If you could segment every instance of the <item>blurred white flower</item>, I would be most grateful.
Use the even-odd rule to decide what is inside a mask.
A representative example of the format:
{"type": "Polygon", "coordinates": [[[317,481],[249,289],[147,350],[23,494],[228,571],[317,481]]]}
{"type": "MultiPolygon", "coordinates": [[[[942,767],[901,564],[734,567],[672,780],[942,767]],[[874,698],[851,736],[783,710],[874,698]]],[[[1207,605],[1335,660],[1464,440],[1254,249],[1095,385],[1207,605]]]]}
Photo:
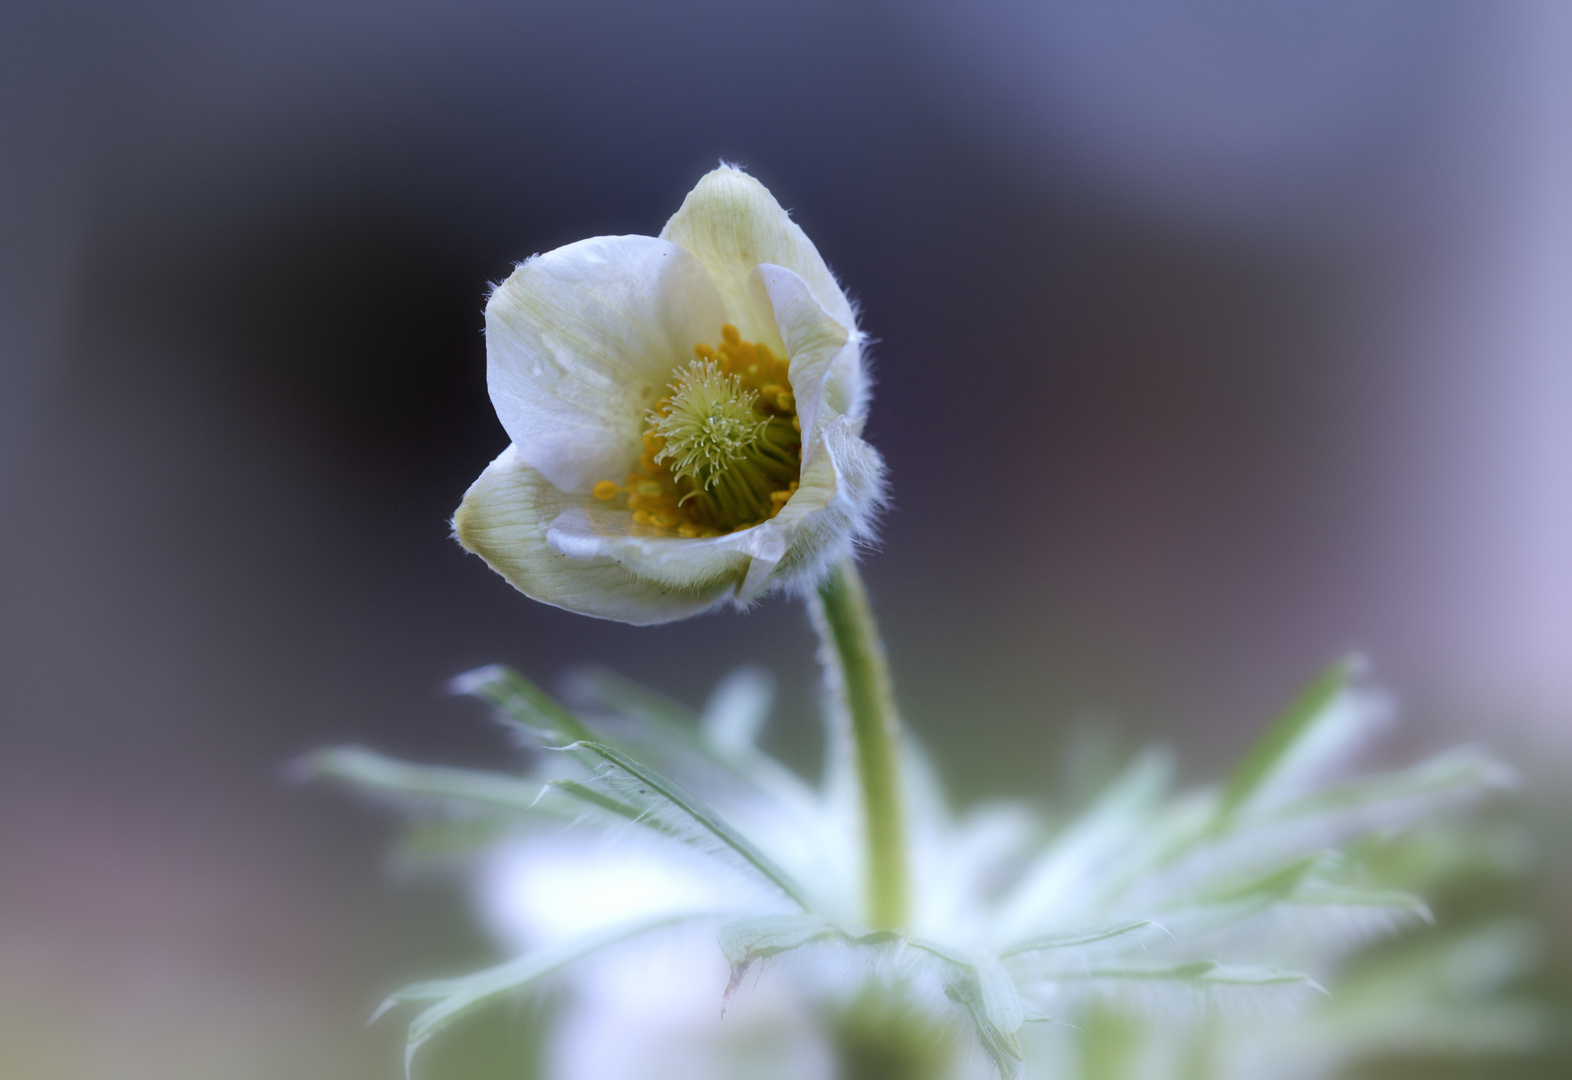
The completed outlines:
{"type": "Polygon", "coordinates": [[[863,888],[857,800],[848,779],[847,741],[832,717],[824,783],[812,787],[760,751],[754,741],[770,699],[757,673],[732,675],[700,716],[605,672],[582,673],[571,689],[581,707],[571,713],[511,671],[485,668],[460,682],[544,753],[526,777],[410,766],[354,749],[318,755],[319,772],[525,827],[484,854],[476,892],[483,923],[519,958],[472,976],[415,984],[392,998],[421,1007],[410,1028],[411,1054],[452,1018],[513,990],[555,977],[571,989],[548,1048],[554,1080],[745,1078],[1072,1076],[1120,1078],[1320,1076],[1383,1049],[1519,1049],[1540,1037],[1544,1020],[1533,1008],[1492,998],[1495,987],[1534,959],[1522,928],[1500,927],[1360,970],[1348,962],[1371,939],[1429,919],[1425,904],[1405,886],[1430,884],[1501,843],[1467,844],[1441,826],[1437,814],[1511,781],[1510,773],[1475,751],[1453,751],[1403,771],[1344,778],[1347,757],[1383,719],[1384,701],[1351,685],[1341,665],[1315,681],[1220,787],[1171,795],[1168,759],[1141,755],[1078,815],[1053,825],[1027,804],[994,803],[953,815],[920,753],[908,742],[903,760],[913,881],[910,925],[874,932],[859,924],[863,888]],[[1251,1023],[1199,1023],[1212,1013],[1251,1023]],[[1323,983],[1341,994],[1324,1004],[1323,983]]]}
{"type": "Polygon", "coordinates": [[[808,585],[869,532],[882,489],[883,462],[861,437],[869,390],[853,308],[809,239],[760,183],[736,169],[724,166],[703,177],[658,236],[594,237],[533,257],[494,290],[486,309],[488,391],[512,443],[471,486],[453,520],[458,540],[531,598],[583,614],[638,624],[679,620],[729,600],[743,606],[774,586],[808,585]]]}
{"type": "MultiPolygon", "coordinates": [[[[833,1076],[833,1060],[806,1004],[779,984],[758,985],[735,997],[722,1016],[721,994],[729,979],[728,962],[714,944],[714,925],[678,921],[660,933],[612,947],[564,972],[574,991],[562,1005],[546,1050],[546,1074],[554,1080],[607,1080],[630,1077],[652,1080],[702,1080],[732,1076],[810,1078],[833,1076]]],[[[480,860],[474,893],[480,922],[505,949],[515,954],[612,930],[631,921],[646,922],[717,909],[751,910],[772,900],[746,879],[718,868],[703,855],[678,845],[651,844],[640,833],[593,837],[573,830],[536,830],[498,845],[480,860]]]]}

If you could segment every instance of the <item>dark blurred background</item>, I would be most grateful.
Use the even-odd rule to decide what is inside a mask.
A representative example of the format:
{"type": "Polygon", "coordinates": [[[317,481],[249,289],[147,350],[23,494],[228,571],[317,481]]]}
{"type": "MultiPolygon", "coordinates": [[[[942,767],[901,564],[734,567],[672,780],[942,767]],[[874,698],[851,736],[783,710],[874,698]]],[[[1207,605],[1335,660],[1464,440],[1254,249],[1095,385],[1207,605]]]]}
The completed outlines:
{"type": "MultiPolygon", "coordinates": [[[[1293,688],[1332,655],[1362,649],[1405,708],[1396,754],[1482,739],[1527,772],[1544,868],[1531,894],[1564,958],[1571,893],[1564,786],[1572,764],[1572,12],[1562,3],[1346,0],[1317,4],[879,0],[777,4],[352,0],[9,2],[0,16],[0,1073],[26,1078],[391,1077],[399,1070],[398,1025],[362,1026],[372,1004],[400,981],[486,961],[456,885],[390,873],[387,819],[335,794],[283,783],[284,762],[316,745],[353,740],[408,757],[499,764],[507,747],[473,710],[442,696],[445,678],[482,662],[509,661],[542,681],[594,659],[695,703],[729,666],[761,660],[783,681],[774,746],[807,770],[815,763],[813,644],[801,611],[783,601],[652,631],[601,624],[526,601],[448,539],[447,515],[505,438],[486,400],[481,312],[487,287],[521,258],[594,233],[655,233],[698,176],[721,158],[748,167],[788,206],[862,305],[880,380],[869,430],[892,468],[895,504],[867,566],[912,727],[935,752],[960,801],[998,794],[1060,799],[1073,730],[1172,743],[1190,779],[1216,778],[1293,688]]],[[[452,1051],[443,1077],[507,1074],[452,1051]]]]}

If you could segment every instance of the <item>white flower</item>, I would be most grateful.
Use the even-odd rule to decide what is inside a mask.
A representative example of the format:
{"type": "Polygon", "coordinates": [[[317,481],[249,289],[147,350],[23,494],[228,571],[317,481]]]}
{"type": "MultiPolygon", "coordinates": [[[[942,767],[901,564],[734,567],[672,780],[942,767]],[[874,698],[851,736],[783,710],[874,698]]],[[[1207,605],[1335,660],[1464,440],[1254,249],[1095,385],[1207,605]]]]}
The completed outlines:
{"type": "Polygon", "coordinates": [[[869,390],[853,308],[811,242],[762,185],[735,168],[722,167],[703,177],[658,236],[594,237],[530,258],[494,291],[485,310],[490,398],[512,443],[471,486],[453,519],[456,537],[528,596],[571,611],[638,624],[662,623],[694,615],[729,600],[743,606],[773,587],[809,584],[868,533],[882,493],[882,461],[861,436],[869,390]]]}
{"type": "MultiPolygon", "coordinates": [[[[315,771],[480,819],[492,844],[478,879],[482,919],[515,957],[487,970],[405,986],[386,1005],[412,1005],[405,1063],[454,1019],[518,990],[552,983],[568,991],[545,1042],[552,1075],[563,1080],[819,1080],[833,1075],[942,1080],[1054,1075],[1173,1080],[1205,1063],[1208,1076],[1319,1075],[1401,1038],[1420,1046],[1427,1032],[1473,1046],[1532,1046],[1543,1018],[1507,1004],[1487,1014],[1477,996],[1435,996],[1428,968],[1390,969],[1364,985],[1343,963],[1364,940],[1430,917],[1406,886],[1429,884],[1459,865],[1460,846],[1429,819],[1512,778],[1480,753],[1454,752],[1401,772],[1340,779],[1345,760],[1382,721],[1383,700],[1351,685],[1353,665],[1337,664],[1310,685],[1219,788],[1173,795],[1162,755],[1141,756],[1078,815],[1051,827],[1031,805],[997,804],[955,816],[917,746],[903,735],[871,607],[850,562],[827,569],[866,533],[881,496],[882,462],[860,438],[868,391],[853,310],[813,246],[760,184],[726,166],[704,177],[658,237],[593,237],[524,262],[494,293],[487,309],[489,392],[512,443],[470,489],[453,520],[458,539],[531,597],[577,612],[639,624],[670,621],[781,586],[807,588],[826,673],[826,768],[818,785],[796,776],[757,745],[771,694],[758,674],[731,677],[700,716],[607,673],[581,675],[573,712],[512,671],[490,667],[459,678],[455,689],[491,702],[503,722],[538,751],[524,775],[414,766],[352,748],[316,754],[315,771]],[[1261,1021],[1236,1038],[1207,1015],[1283,1009],[1320,991],[1323,979],[1351,989],[1351,1011],[1308,1010],[1306,1022],[1261,1021]],[[1404,852],[1390,836],[1409,830],[1423,843],[1404,852]]],[[[1509,928],[1476,948],[1496,971],[1518,971],[1534,944],[1509,928]]]]}

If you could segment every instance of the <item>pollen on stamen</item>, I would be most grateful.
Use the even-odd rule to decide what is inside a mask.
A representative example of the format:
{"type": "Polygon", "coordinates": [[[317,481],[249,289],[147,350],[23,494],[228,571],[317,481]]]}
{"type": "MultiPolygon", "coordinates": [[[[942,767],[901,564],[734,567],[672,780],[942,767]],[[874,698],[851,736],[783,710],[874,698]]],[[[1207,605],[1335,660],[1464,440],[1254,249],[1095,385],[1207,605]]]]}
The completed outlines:
{"type": "Polygon", "coordinates": [[[675,479],[692,479],[698,486],[709,488],[717,476],[751,451],[765,421],[758,412],[758,393],[745,388],[738,376],[726,374],[712,361],[700,360],[692,362],[678,374],[668,409],[650,413],[651,431],[664,441],[664,448],[655,455],[655,462],[668,464],[675,479]]]}
{"type": "Polygon", "coordinates": [[[593,495],[604,502],[624,498],[634,526],[660,534],[688,539],[716,536],[762,523],[777,515],[797,488],[801,448],[788,362],[762,343],[744,341],[735,325],[724,324],[719,346],[695,343],[692,360],[680,365],[647,414],[637,472],[630,473],[621,485],[607,479],[594,484],[593,495]]]}

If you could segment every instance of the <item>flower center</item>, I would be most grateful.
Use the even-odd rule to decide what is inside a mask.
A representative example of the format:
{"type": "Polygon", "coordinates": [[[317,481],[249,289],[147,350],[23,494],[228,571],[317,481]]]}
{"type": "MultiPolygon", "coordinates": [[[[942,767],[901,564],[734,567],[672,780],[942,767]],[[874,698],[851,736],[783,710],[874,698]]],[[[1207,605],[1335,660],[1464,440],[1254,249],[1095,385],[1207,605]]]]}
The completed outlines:
{"type": "Polygon", "coordinates": [[[666,462],[675,479],[692,481],[707,490],[715,487],[728,470],[754,453],[768,423],[758,408],[759,393],[744,388],[738,375],[723,373],[716,361],[700,359],[690,362],[678,373],[664,412],[652,410],[648,417],[651,433],[663,440],[664,448],[654,455],[655,462],[666,462]]]}
{"type": "Polygon", "coordinates": [[[694,346],[695,358],[678,368],[666,392],[649,411],[639,472],[629,475],[622,486],[606,479],[593,486],[595,498],[610,501],[625,495],[635,523],[664,535],[688,537],[713,536],[756,525],[778,513],[798,487],[801,448],[800,427],[788,377],[788,362],[761,344],[742,341],[736,327],[726,323],[718,349],[702,343],[694,346]]]}

